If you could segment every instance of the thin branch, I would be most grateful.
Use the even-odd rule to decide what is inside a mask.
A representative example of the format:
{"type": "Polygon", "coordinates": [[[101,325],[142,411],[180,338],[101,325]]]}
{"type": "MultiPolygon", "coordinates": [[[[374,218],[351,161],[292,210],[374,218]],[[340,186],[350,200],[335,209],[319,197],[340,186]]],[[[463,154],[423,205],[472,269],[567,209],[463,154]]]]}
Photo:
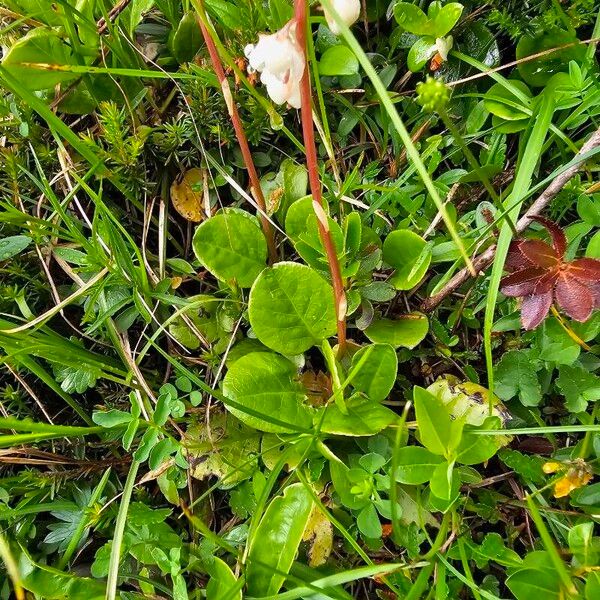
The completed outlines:
{"type": "MultiPolygon", "coordinates": [[[[518,221],[515,228],[518,234],[524,232],[529,226],[534,216],[539,215],[578,171],[583,161],[576,161],[570,167],[557,176],[533,203],[524,215],[518,221]]],[[[436,308],[445,298],[469,279],[471,275],[467,269],[463,269],[448,281],[441,291],[425,300],[420,307],[423,312],[429,312],[436,308]]],[[[493,261],[496,250],[495,243],[473,260],[473,265],[479,276],[493,261]]],[[[600,127],[582,147],[576,155],[575,159],[600,146],[600,127]]]]}
{"type": "Polygon", "coordinates": [[[202,0],[193,3],[199,14],[197,21],[206,44],[215,73],[220,84],[225,101],[236,135],[246,168],[248,172],[250,181],[250,190],[260,210],[260,220],[267,242],[271,262],[276,262],[277,256],[273,230],[267,216],[266,204],[245,131],[232,95],[230,86],[227,78],[217,49],[213,39],[206,25],[206,14],[202,0]]]}
{"type": "Polygon", "coordinates": [[[307,5],[306,0],[294,0],[295,10],[296,32],[298,43],[304,55],[305,65],[300,85],[301,101],[301,117],[307,167],[312,198],[312,205],[317,217],[319,232],[326,254],[333,285],[337,323],[338,341],[340,354],[344,353],[346,345],[346,320],[347,304],[339,262],[329,227],[327,215],[325,211],[326,205],[322,195],[314,133],[312,110],[310,75],[308,65],[308,56],[306,38],[308,24],[307,17],[307,5]]]}

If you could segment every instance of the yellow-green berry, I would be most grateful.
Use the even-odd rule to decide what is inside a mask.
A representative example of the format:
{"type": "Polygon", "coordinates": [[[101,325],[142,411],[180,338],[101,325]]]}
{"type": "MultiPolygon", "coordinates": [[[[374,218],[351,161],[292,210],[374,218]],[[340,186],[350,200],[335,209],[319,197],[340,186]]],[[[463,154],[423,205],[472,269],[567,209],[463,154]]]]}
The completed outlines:
{"type": "Polygon", "coordinates": [[[438,112],[445,109],[450,97],[449,89],[441,80],[428,76],[424,82],[419,82],[416,87],[417,95],[417,100],[427,112],[438,112]]]}

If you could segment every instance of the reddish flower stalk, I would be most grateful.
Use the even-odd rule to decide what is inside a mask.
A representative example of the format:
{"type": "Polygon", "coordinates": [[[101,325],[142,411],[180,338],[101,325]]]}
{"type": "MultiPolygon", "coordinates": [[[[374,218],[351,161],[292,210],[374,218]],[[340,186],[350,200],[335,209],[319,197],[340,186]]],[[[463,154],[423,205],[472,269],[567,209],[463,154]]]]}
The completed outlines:
{"type": "Polygon", "coordinates": [[[320,236],[326,253],[334,291],[338,338],[340,354],[344,353],[346,346],[346,320],[347,302],[339,262],[329,227],[319,176],[312,112],[310,76],[308,65],[308,57],[306,41],[307,23],[307,7],[306,0],[294,0],[297,39],[305,59],[305,66],[300,85],[301,101],[301,119],[309,182],[313,200],[312,204],[317,218],[320,236]]]}
{"type": "Polygon", "coordinates": [[[266,215],[266,204],[245,131],[232,95],[228,80],[225,74],[222,62],[215,44],[204,22],[205,15],[203,3],[199,2],[195,5],[202,13],[197,20],[209,53],[212,65],[221,87],[229,115],[231,119],[250,181],[250,190],[260,210],[259,218],[266,238],[269,251],[270,263],[276,262],[277,257],[273,228],[266,215]]]}

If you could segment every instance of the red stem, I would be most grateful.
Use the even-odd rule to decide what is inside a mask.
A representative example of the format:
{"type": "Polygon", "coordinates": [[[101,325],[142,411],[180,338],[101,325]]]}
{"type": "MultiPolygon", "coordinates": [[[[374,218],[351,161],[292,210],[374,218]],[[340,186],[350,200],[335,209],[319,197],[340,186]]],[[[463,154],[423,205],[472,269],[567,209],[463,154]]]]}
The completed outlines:
{"type": "Polygon", "coordinates": [[[226,104],[236,135],[246,168],[248,172],[250,181],[250,190],[260,210],[259,216],[269,249],[269,255],[271,264],[277,260],[277,255],[273,230],[266,214],[266,204],[245,131],[232,95],[228,80],[225,74],[217,48],[210,34],[203,21],[205,14],[203,4],[199,3],[203,13],[197,20],[207,47],[214,70],[221,87],[226,104]]]}
{"type": "Polygon", "coordinates": [[[325,210],[327,206],[323,198],[320,183],[312,113],[311,88],[306,41],[307,23],[307,7],[306,0],[294,0],[295,10],[296,32],[298,43],[304,55],[305,65],[300,85],[301,101],[301,117],[307,167],[311,192],[313,199],[313,208],[316,214],[321,240],[325,249],[333,285],[337,323],[338,341],[340,356],[344,353],[346,346],[346,317],[347,303],[338,259],[331,235],[325,210]]]}

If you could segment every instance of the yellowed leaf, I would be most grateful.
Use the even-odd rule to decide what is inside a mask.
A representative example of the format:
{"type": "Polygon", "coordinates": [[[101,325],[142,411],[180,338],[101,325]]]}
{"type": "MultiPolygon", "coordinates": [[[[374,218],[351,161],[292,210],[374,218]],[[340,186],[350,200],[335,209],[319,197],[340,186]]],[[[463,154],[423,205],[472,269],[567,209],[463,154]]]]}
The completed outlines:
{"type": "Polygon", "coordinates": [[[170,188],[171,200],[174,208],[181,216],[190,221],[197,222],[202,221],[204,217],[203,206],[203,194],[201,190],[196,191],[193,187],[197,187],[202,184],[203,177],[202,170],[198,168],[193,168],[185,172],[181,180],[174,181],[170,188]]]}
{"type": "Polygon", "coordinates": [[[323,565],[327,560],[331,553],[333,545],[333,529],[331,523],[318,507],[314,506],[306,527],[302,541],[310,541],[310,546],[308,551],[309,565],[312,567],[317,567],[323,565]]]}

